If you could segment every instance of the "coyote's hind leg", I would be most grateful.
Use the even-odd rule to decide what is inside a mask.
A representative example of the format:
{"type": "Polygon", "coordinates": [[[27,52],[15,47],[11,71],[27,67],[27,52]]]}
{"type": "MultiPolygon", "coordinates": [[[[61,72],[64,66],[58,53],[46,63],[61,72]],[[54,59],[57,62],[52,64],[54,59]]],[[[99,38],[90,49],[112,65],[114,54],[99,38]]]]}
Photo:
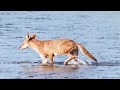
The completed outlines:
{"type": "Polygon", "coordinates": [[[66,55],[69,57],[69,58],[64,61],[64,64],[67,65],[69,63],[67,62],[73,59],[77,58],[77,56],[71,55],[70,53],[66,55]]]}

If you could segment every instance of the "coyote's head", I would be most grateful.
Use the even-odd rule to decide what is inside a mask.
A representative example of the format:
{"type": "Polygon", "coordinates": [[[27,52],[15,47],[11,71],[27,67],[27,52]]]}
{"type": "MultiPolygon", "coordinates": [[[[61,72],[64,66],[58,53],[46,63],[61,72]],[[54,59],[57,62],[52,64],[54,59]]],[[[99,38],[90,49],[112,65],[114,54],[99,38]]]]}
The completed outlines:
{"type": "Polygon", "coordinates": [[[28,35],[30,34],[28,33],[25,38],[23,42],[22,41],[22,45],[18,48],[21,50],[22,50],[29,47],[29,41],[33,39],[35,39],[36,35],[36,34],[31,35],[33,36],[28,35]]]}

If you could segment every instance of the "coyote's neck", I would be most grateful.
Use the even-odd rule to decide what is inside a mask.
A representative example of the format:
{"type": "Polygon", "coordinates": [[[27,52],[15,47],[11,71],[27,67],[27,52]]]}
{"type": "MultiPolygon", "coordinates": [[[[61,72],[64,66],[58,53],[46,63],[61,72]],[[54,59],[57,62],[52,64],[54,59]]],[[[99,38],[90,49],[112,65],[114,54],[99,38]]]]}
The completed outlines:
{"type": "Polygon", "coordinates": [[[42,43],[40,41],[33,39],[31,40],[30,40],[28,44],[29,44],[29,47],[36,51],[38,54],[39,52],[39,46],[37,45],[41,45],[38,43],[42,43]]]}

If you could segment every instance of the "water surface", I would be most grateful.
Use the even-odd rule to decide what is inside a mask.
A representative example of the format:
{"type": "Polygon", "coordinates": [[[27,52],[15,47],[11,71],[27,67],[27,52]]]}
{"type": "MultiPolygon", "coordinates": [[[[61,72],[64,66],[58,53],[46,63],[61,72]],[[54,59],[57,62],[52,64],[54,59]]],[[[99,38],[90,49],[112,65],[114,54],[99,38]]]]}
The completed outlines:
{"type": "MultiPolygon", "coordinates": [[[[30,79],[28,78],[37,79],[107,79],[111,78],[113,79],[118,78],[116,79],[120,78],[120,45],[120,12],[118,11],[63,11],[0,11],[0,78],[9,79],[30,79]],[[97,65],[80,66],[82,65],[70,65],[66,66],[63,64],[64,60],[68,57],[64,56],[58,56],[54,58],[54,66],[46,65],[48,66],[42,66],[40,62],[42,60],[41,59],[38,54],[34,51],[30,49],[26,49],[22,51],[21,52],[18,48],[21,44],[25,36],[28,32],[31,33],[36,33],[37,37],[35,38],[42,40],[52,39],[63,38],[68,38],[80,43],[84,45],[88,51],[90,51],[98,60],[100,64],[96,66],[97,65]]],[[[85,61],[87,60],[93,62],[80,53],[79,54],[79,59],[85,61]]]]}

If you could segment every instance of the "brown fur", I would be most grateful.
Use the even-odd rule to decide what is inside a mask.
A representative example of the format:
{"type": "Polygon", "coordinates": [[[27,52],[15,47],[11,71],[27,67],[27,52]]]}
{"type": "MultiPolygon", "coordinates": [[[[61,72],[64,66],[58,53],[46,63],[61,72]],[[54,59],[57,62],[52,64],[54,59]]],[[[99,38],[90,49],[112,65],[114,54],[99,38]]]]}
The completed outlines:
{"type": "Polygon", "coordinates": [[[93,56],[86,50],[84,46],[78,43],[75,44],[80,48],[82,54],[83,54],[90,58],[96,62],[97,62],[97,59],[93,56]]]}
{"type": "Polygon", "coordinates": [[[43,61],[41,62],[44,64],[46,64],[46,59],[49,58],[51,64],[53,64],[53,58],[54,56],[63,54],[68,56],[69,58],[64,61],[64,65],[65,64],[69,63],[67,62],[73,59],[76,61],[77,61],[78,53],[78,47],[79,47],[81,52],[87,56],[92,59],[96,62],[97,62],[97,59],[92,56],[85,48],[84,46],[80,44],[75,42],[72,40],[67,39],[63,39],[47,40],[36,40],[35,37],[36,35],[35,34],[30,37],[29,34],[28,34],[23,42],[23,43],[20,47],[20,49],[23,49],[29,47],[33,49],[39,54],[43,61]]]}

